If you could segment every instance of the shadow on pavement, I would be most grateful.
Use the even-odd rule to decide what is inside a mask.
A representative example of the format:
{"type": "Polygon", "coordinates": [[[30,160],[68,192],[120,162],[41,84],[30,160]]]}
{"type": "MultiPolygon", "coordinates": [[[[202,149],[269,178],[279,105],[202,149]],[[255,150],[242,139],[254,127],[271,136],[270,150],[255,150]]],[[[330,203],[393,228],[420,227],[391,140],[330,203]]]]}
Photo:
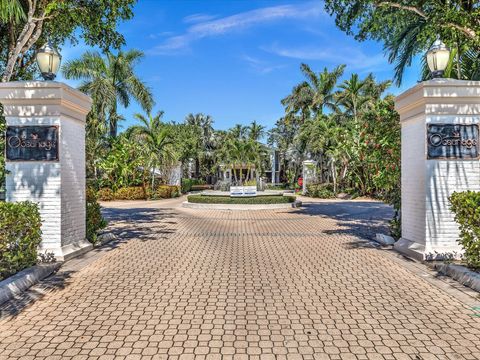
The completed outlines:
{"type": "MultiPolygon", "coordinates": [[[[326,230],[325,233],[331,235],[349,235],[358,237],[362,239],[373,239],[376,233],[380,233],[389,234],[389,222],[392,218],[394,213],[392,207],[384,203],[371,201],[326,201],[324,202],[305,202],[302,207],[293,212],[299,214],[334,219],[337,223],[337,228],[330,230],[326,230]]],[[[364,241],[356,241],[349,244],[349,248],[355,249],[367,247],[372,247],[371,243],[364,241]]]]}
{"type": "Polygon", "coordinates": [[[59,290],[65,289],[69,284],[73,274],[95,261],[105,253],[117,248],[122,244],[131,239],[136,238],[143,241],[155,239],[161,239],[176,231],[174,227],[177,223],[174,219],[176,213],[165,209],[137,208],[126,209],[106,208],[102,208],[102,214],[110,222],[106,230],[116,235],[116,239],[93,249],[93,250],[68,261],[63,265],[57,273],[45,279],[14,298],[0,306],[0,319],[9,317],[13,317],[13,319],[27,307],[41,299],[48,293],[59,290]],[[152,233],[152,227],[156,228],[152,233]]]}
{"type": "Polygon", "coordinates": [[[0,306],[0,320],[9,317],[14,317],[20,313],[23,309],[44,297],[47,293],[58,290],[65,289],[73,272],[71,271],[61,271],[49,277],[13,298],[0,306]]]}
{"type": "Polygon", "coordinates": [[[173,227],[178,223],[173,218],[179,214],[171,210],[167,209],[143,208],[102,208],[102,213],[109,223],[107,230],[117,236],[118,240],[113,242],[111,246],[118,246],[118,244],[133,238],[141,240],[147,240],[152,239],[152,235],[157,239],[166,237],[164,235],[172,234],[177,230],[173,227]],[[152,233],[153,225],[156,232],[152,233]]]}

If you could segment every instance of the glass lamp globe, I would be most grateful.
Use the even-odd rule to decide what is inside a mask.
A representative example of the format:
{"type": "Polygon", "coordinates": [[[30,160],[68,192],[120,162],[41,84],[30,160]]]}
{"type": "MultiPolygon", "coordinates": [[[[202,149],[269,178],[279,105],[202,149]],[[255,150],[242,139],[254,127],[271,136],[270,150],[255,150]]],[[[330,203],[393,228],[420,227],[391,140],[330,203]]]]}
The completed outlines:
{"type": "Polygon", "coordinates": [[[36,56],[37,63],[43,78],[46,80],[54,80],[59,69],[61,60],[61,56],[52,44],[49,42],[39,49],[36,56]]]}
{"type": "Polygon", "coordinates": [[[437,39],[432,46],[428,51],[426,55],[427,61],[428,66],[431,72],[432,78],[437,78],[442,77],[447,66],[450,58],[450,51],[448,47],[438,38],[437,39]]]}

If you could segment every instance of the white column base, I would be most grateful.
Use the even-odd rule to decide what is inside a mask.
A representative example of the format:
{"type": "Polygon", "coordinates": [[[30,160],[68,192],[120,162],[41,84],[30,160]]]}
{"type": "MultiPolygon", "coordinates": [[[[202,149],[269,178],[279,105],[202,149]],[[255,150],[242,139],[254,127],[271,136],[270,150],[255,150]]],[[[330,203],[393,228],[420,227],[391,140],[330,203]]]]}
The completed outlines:
{"type": "Polygon", "coordinates": [[[403,238],[402,238],[394,244],[394,249],[403,254],[407,256],[416,260],[422,261],[426,261],[455,260],[460,260],[462,255],[462,250],[460,246],[449,246],[437,247],[434,249],[426,249],[425,245],[403,238]]]}
{"type": "Polygon", "coordinates": [[[394,249],[403,254],[413,259],[421,261],[425,260],[425,246],[421,244],[412,241],[404,238],[400,238],[394,245],[394,249]]]}
{"type": "Polygon", "coordinates": [[[42,254],[49,253],[53,253],[56,260],[62,262],[78,256],[83,254],[93,249],[93,245],[85,239],[84,241],[78,242],[74,244],[69,244],[59,248],[45,248],[41,246],[38,252],[42,254]]]}

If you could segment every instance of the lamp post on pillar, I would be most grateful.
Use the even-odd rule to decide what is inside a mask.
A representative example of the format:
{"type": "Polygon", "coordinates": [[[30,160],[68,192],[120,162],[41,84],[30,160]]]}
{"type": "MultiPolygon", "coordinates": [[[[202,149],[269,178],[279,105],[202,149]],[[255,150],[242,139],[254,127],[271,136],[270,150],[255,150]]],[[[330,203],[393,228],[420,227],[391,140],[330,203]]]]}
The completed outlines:
{"type": "Polygon", "coordinates": [[[431,260],[453,255],[458,256],[462,250],[458,244],[459,230],[453,214],[450,210],[449,197],[453,192],[471,190],[480,191],[479,131],[480,117],[480,82],[438,78],[443,74],[448,63],[449,51],[439,39],[427,54],[427,61],[432,73],[432,80],[422,82],[395,98],[395,107],[400,115],[402,148],[401,152],[402,184],[402,237],[395,245],[396,249],[418,259],[431,260]]]}
{"type": "MultiPolygon", "coordinates": [[[[4,114],[7,122],[6,141],[6,170],[9,172],[6,179],[6,200],[11,202],[30,201],[38,204],[42,222],[42,239],[39,252],[52,252],[58,260],[65,260],[93,247],[86,239],[85,156],[85,125],[86,117],[91,107],[91,99],[86,95],[62,83],[52,81],[0,82],[0,101],[4,107],[4,114]]],[[[39,66],[46,79],[53,80],[60,64],[60,55],[52,48],[47,51],[38,54],[39,66]]]]}

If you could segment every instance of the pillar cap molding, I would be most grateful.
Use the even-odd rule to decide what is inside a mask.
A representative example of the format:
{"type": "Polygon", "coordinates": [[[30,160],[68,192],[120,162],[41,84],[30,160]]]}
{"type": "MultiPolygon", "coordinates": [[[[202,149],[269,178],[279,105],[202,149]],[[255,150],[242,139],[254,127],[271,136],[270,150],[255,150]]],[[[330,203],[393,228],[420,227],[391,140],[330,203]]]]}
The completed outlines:
{"type": "Polygon", "coordinates": [[[395,108],[400,115],[402,121],[410,118],[419,114],[432,115],[475,115],[480,113],[480,81],[459,80],[451,79],[435,79],[420,83],[399,95],[395,99],[395,108]]]}
{"type": "Polygon", "coordinates": [[[66,115],[81,121],[85,122],[85,117],[91,109],[92,101],[90,97],[76,89],[64,83],[53,81],[16,81],[10,82],[0,83],[0,101],[4,107],[4,115],[10,117],[41,117],[66,115]]]}

